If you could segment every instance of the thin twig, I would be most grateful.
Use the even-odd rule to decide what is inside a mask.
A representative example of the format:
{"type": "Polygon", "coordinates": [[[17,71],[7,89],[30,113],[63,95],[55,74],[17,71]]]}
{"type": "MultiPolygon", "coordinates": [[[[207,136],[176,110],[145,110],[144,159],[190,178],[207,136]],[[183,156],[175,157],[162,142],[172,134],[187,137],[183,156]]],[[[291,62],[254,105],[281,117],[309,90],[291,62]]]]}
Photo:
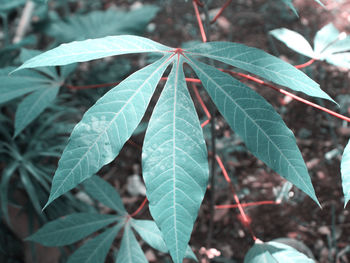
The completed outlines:
{"type": "Polygon", "coordinates": [[[233,0],[227,0],[221,8],[216,15],[211,21],[210,23],[212,24],[216,22],[218,18],[222,15],[223,11],[229,6],[232,1],[233,0]]]}
{"type": "Polygon", "coordinates": [[[203,25],[202,20],[201,20],[198,8],[198,4],[196,0],[193,0],[193,4],[195,12],[195,13],[197,20],[201,35],[202,39],[202,40],[204,43],[207,42],[207,38],[203,25]]]}
{"type": "Polygon", "coordinates": [[[130,217],[134,217],[143,209],[147,202],[148,201],[147,197],[146,197],[141,204],[137,209],[137,210],[130,215],[130,217]]]}
{"type": "Polygon", "coordinates": [[[30,19],[31,21],[32,14],[35,8],[35,4],[33,1],[29,0],[28,0],[23,10],[22,15],[20,19],[20,21],[16,31],[15,36],[13,40],[13,43],[17,43],[21,41],[26,33],[27,30],[30,24],[30,19]]]}

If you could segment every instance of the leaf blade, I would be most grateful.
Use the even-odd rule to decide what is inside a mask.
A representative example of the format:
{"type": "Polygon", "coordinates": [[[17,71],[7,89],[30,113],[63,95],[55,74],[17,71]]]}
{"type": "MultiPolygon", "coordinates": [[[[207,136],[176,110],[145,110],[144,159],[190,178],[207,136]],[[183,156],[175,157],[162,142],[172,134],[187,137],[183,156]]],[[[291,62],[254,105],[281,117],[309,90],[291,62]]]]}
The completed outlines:
{"type": "Polygon", "coordinates": [[[210,42],[197,45],[196,47],[186,50],[196,56],[202,56],[217,60],[252,73],[280,85],[287,87],[296,91],[300,91],[310,96],[312,96],[327,99],[333,102],[335,101],[330,96],[320,89],[319,85],[302,72],[291,65],[261,50],[236,43],[222,42],[210,42]]]}
{"type": "Polygon", "coordinates": [[[165,87],[153,111],[145,137],[142,156],[143,160],[143,175],[147,190],[147,196],[151,213],[157,224],[164,235],[164,240],[169,250],[174,262],[182,262],[198,210],[205,193],[208,179],[208,167],[206,147],[197,114],[187,89],[182,68],[182,61],[177,61],[173,67],[165,87]]]}
{"type": "Polygon", "coordinates": [[[208,93],[230,126],[243,140],[251,152],[271,168],[309,195],[315,202],[319,204],[305,164],[298,148],[293,134],[284,123],[282,119],[269,103],[259,95],[243,84],[230,76],[210,66],[190,58],[190,64],[202,82],[208,93]]]}
{"type": "Polygon", "coordinates": [[[170,55],[168,55],[148,66],[134,73],[114,88],[108,92],[101,98],[84,114],[83,118],[75,127],[70,137],[69,142],[64,151],[53,179],[51,193],[48,201],[45,207],[62,194],[72,189],[79,183],[93,175],[104,165],[112,161],[118,154],[124,144],[131,135],[138,125],[142,118],[150,100],[161,77],[169,63],[170,55]],[[117,134],[117,139],[111,140],[115,134],[117,134]],[[125,120],[128,115],[128,121],[125,120]]]}
{"type": "Polygon", "coordinates": [[[344,206],[345,208],[347,204],[350,199],[350,144],[349,141],[344,150],[344,151],[341,162],[341,170],[342,186],[345,200],[344,201],[344,206]]]}

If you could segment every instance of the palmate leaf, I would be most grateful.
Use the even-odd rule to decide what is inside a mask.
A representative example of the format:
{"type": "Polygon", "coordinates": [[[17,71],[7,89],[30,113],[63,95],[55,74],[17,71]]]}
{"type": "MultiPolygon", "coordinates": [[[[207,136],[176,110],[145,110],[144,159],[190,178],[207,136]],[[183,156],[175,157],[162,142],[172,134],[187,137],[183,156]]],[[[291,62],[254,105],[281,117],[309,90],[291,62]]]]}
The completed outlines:
{"type": "Polygon", "coordinates": [[[108,207],[115,210],[116,211],[120,214],[123,215],[127,214],[127,213],[124,206],[122,201],[118,193],[111,185],[101,178],[97,176],[93,176],[87,180],[83,183],[85,190],[91,197],[97,200],[108,207]]]}
{"type": "Polygon", "coordinates": [[[104,38],[92,39],[81,41],[77,41],[66,44],[63,44],[58,47],[48,51],[25,62],[23,65],[16,69],[16,71],[21,69],[48,66],[66,65],[71,63],[88,61],[105,57],[133,53],[142,53],[153,52],[162,54],[170,51],[173,49],[148,39],[130,35],[124,35],[122,36],[109,36],[104,38]]]}
{"type": "Polygon", "coordinates": [[[345,200],[344,201],[344,207],[345,207],[350,199],[350,144],[349,141],[344,150],[344,151],[341,162],[341,168],[342,186],[345,200]]]}
{"type": "Polygon", "coordinates": [[[150,203],[150,211],[157,224],[162,232],[173,261],[177,263],[182,262],[197,214],[206,189],[208,177],[208,164],[206,147],[197,114],[186,86],[183,70],[182,59],[180,58],[175,62],[165,87],[153,111],[145,137],[142,156],[143,162],[143,175],[147,190],[147,197],[150,203]]]}
{"type": "MultiPolygon", "coordinates": [[[[137,220],[133,219],[132,221],[131,219],[131,225],[146,243],[151,246],[151,247],[164,253],[168,253],[169,251],[164,241],[163,235],[161,231],[159,229],[154,221],[146,220],[137,220]]],[[[185,257],[188,258],[198,261],[192,250],[190,246],[187,246],[185,257]]]]}
{"type": "Polygon", "coordinates": [[[117,256],[116,263],[146,263],[148,262],[142,250],[142,249],[137,241],[135,236],[130,226],[130,225],[129,221],[125,226],[122,240],[120,248],[117,256]]]}
{"type": "Polygon", "coordinates": [[[72,254],[66,263],[90,263],[105,262],[108,252],[115,238],[122,227],[124,223],[120,223],[113,227],[106,230],[101,234],[94,238],[88,241],[72,254]]]}
{"type": "Polygon", "coordinates": [[[142,7],[135,10],[131,10],[127,12],[113,9],[111,9],[104,11],[94,11],[84,14],[71,15],[65,19],[58,19],[48,25],[45,29],[46,34],[55,38],[56,42],[60,42],[60,43],[78,40],[83,40],[91,38],[99,38],[112,35],[131,34],[135,34],[142,33],[147,25],[155,16],[159,9],[157,6],[151,5],[143,5],[142,7]]]}
{"type": "Polygon", "coordinates": [[[261,50],[236,43],[218,42],[211,42],[198,45],[197,46],[187,50],[189,52],[197,56],[204,56],[239,68],[264,78],[277,84],[287,87],[296,91],[300,91],[308,95],[321,98],[327,99],[334,102],[325,92],[320,89],[319,85],[302,72],[291,65],[261,50]]]}
{"type": "Polygon", "coordinates": [[[289,246],[278,242],[272,241],[265,243],[260,242],[255,243],[253,247],[249,250],[244,259],[244,263],[262,263],[260,262],[273,263],[314,263],[315,261],[308,257],[304,254],[289,246]]]}
{"type": "Polygon", "coordinates": [[[154,63],[134,73],[114,88],[108,92],[101,98],[85,113],[83,118],[75,127],[72,133],[68,144],[65,149],[59,162],[58,168],[53,179],[51,193],[46,206],[58,197],[73,188],[84,180],[90,177],[97,172],[104,165],[114,160],[124,144],[130,137],[140,122],[143,116],[156,87],[161,77],[169,63],[170,54],[154,63]]]}
{"type": "Polygon", "coordinates": [[[85,237],[110,224],[117,221],[118,218],[114,215],[107,215],[87,213],[75,213],[48,223],[40,229],[35,233],[25,240],[34,241],[39,243],[45,246],[62,246],[71,244],[80,240],[85,237]]]}
{"type": "Polygon", "coordinates": [[[248,87],[226,74],[214,68],[190,58],[190,64],[203,84],[215,104],[230,126],[243,140],[251,152],[271,168],[302,190],[318,203],[307,169],[297,145],[293,134],[287,127],[279,115],[267,101],[248,87]]]}

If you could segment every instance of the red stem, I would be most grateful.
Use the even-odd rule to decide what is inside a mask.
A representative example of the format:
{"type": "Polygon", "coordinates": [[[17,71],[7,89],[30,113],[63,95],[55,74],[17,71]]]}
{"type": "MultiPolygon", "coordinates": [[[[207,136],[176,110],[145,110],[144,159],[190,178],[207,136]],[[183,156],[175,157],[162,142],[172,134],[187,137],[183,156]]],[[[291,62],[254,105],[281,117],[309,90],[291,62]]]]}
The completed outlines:
{"type": "MultiPolygon", "coordinates": [[[[241,204],[242,207],[258,206],[261,205],[275,205],[279,204],[278,202],[274,201],[257,201],[259,202],[242,203],[241,204]]],[[[231,205],[217,205],[216,204],[215,209],[225,209],[234,208],[238,208],[238,206],[237,204],[233,204],[231,205]]]]}
{"type": "Polygon", "coordinates": [[[205,104],[202,99],[195,84],[193,83],[192,82],[192,87],[194,91],[195,95],[199,102],[201,106],[201,107],[205,113],[205,115],[206,115],[208,119],[201,124],[201,126],[202,128],[207,125],[210,121],[211,119],[211,115],[205,104]]]}
{"type": "Polygon", "coordinates": [[[193,4],[198,24],[202,38],[202,40],[204,43],[207,42],[207,39],[205,31],[203,25],[202,20],[201,20],[198,8],[198,2],[195,0],[193,0],[193,4]]]}
{"type": "Polygon", "coordinates": [[[299,65],[295,65],[295,68],[300,69],[307,67],[314,63],[316,61],[315,59],[311,59],[305,63],[299,65]]]}
{"type": "Polygon", "coordinates": [[[216,21],[221,15],[225,9],[229,6],[232,1],[233,0],[227,0],[221,8],[216,15],[211,21],[210,23],[212,24],[216,22],[216,21]]]}
{"type": "Polygon", "coordinates": [[[78,86],[76,86],[67,84],[66,87],[69,89],[75,90],[90,89],[105,87],[108,87],[117,85],[121,82],[115,82],[113,83],[96,84],[92,85],[78,86]]]}
{"type": "Polygon", "coordinates": [[[143,208],[146,204],[148,200],[146,196],[145,198],[141,204],[137,209],[137,210],[130,215],[130,217],[135,217],[143,208]]]}

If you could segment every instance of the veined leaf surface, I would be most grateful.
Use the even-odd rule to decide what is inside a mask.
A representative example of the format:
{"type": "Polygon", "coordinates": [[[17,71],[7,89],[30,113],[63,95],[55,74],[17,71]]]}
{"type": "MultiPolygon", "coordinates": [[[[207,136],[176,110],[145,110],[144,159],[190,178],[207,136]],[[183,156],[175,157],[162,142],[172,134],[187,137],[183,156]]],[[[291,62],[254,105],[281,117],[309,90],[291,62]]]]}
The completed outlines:
{"type": "Polygon", "coordinates": [[[52,86],[45,89],[41,89],[36,91],[29,95],[25,98],[23,100],[18,106],[16,113],[15,124],[15,137],[29,124],[37,117],[53,102],[57,95],[60,87],[59,82],[55,85],[53,84],[52,86]]]}
{"type": "MultiPolygon", "coordinates": [[[[168,253],[169,251],[164,241],[163,235],[161,231],[159,229],[154,221],[148,220],[137,220],[133,219],[131,222],[131,225],[146,243],[155,249],[160,251],[164,253],[168,253]]],[[[192,250],[190,246],[187,246],[185,257],[193,259],[193,260],[198,261],[192,250]]]]}
{"type": "Polygon", "coordinates": [[[132,230],[130,226],[130,223],[127,223],[124,228],[124,232],[120,248],[117,256],[116,263],[148,263],[148,262],[132,230]]]}
{"type": "Polygon", "coordinates": [[[117,191],[107,182],[101,178],[97,176],[92,176],[92,177],[85,181],[84,182],[84,187],[87,193],[92,197],[108,207],[115,210],[116,211],[122,215],[127,213],[124,206],[122,201],[117,191]]]}
{"type": "Polygon", "coordinates": [[[350,199],[350,144],[349,141],[346,147],[345,147],[341,162],[341,168],[342,186],[345,200],[344,201],[344,207],[345,207],[350,199]]]}
{"type": "Polygon", "coordinates": [[[102,166],[114,160],[124,144],[130,137],[140,122],[143,116],[156,87],[163,73],[170,62],[171,54],[164,57],[152,64],[134,73],[114,88],[108,92],[101,98],[84,114],[83,118],[75,127],[72,133],[68,144],[63,153],[53,179],[51,192],[48,202],[46,206],[56,198],[75,187],[75,186],[99,171],[102,166]]]}
{"type": "Polygon", "coordinates": [[[299,53],[311,58],[314,58],[315,56],[313,49],[307,40],[300,34],[294,31],[290,30],[286,28],[278,28],[280,29],[275,29],[271,31],[269,33],[282,42],[286,45],[291,49],[299,53]]]}
{"type": "Polygon", "coordinates": [[[322,56],[322,53],[327,53],[327,50],[331,45],[335,41],[336,41],[339,35],[339,31],[334,26],[332,23],[330,23],[317,32],[314,39],[314,48],[315,52],[321,56],[322,56]]]}
{"type": "Polygon", "coordinates": [[[116,221],[117,217],[114,215],[108,215],[88,213],[75,213],[77,214],[72,214],[48,223],[41,228],[34,234],[27,238],[27,240],[37,242],[45,246],[62,246],[71,244],[116,221]]]}
{"type": "Polygon", "coordinates": [[[302,190],[318,203],[307,169],[301,154],[298,148],[293,134],[283,121],[280,116],[268,102],[258,94],[237,80],[215,68],[190,58],[190,64],[200,79],[215,104],[230,126],[243,140],[251,152],[271,168],[302,190]]]}
{"type": "Polygon", "coordinates": [[[110,36],[102,38],[83,40],[85,41],[75,41],[67,44],[63,44],[58,47],[43,53],[27,61],[16,70],[27,68],[31,68],[47,66],[67,65],[71,63],[88,61],[105,57],[119,55],[134,53],[145,53],[149,52],[160,53],[165,53],[172,50],[172,48],[163,45],[146,38],[129,35],[125,35],[121,36],[110,36]]]}
{"type": "Polygon", "coordinates": [[[266,245],[263,243],[258,243],[256,242],[253,247],[249,250],[245,256],[244,261],[244,263],[279,263],[271,254],[266,248],[266,245]]]}
{"type": "Polygon", "coordinates": [[[155,107],[146,132],[143,149],[143,175],[147,190],[147,197],[150,203],[149,207],[152,215],[163,234],[166,243],[174,262],[182,262],[197,214],[206,189],[208,178],[208,169],[207,152],[199,120],[185,82],[181,56],[174,65],[164,89],[155,107]]]}
{"type": "Polygon", "coordinates": [[[72,254],[66,263],[92,263],[105,262],[108,252],[115,238],[123,225],[124,224],[120,223],[113,227],[106,230],[101,234],[94,238],[88,241],[72,254]]]}
{"type": "Polygon", "coordinates": [[[224,42],[208,42],[186,50],[196,56],[202,56],[214,59],[249,72],[262,77],[277,84],[287,87],[296,91],[300,91],[311,96],[327,99],[334,102],[325,92],[320,89],[319,85],[302,72],[291,65],[261,50],[236,43],[224,42]]]}

